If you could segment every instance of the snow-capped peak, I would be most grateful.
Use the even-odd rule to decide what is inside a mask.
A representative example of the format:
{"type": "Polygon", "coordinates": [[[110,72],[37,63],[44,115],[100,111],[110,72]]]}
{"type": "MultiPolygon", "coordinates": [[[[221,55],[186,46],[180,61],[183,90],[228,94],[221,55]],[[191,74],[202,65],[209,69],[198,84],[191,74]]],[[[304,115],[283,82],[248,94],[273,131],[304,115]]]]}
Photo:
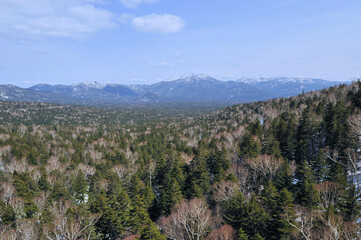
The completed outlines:
{"type": "Polygon", "coordinates": [[[198,75],[191,73],[187,73],[189,74],[186,74],[178,78],[176,78],[170,81],[176,81],[185,82],[189,82],[203,80],[211,79],[213,78],[206,74],[196,74],[198,75]]]}
{"type": "Polygon", "coordinates": [[[78,86],[89,88],[94,88],[101,89],[105,87],[107,85],[98,82],[96,81],[86,81],[84,82],[83,82],[73,85],[75,87],[80,87],[78,86]]]}
{"type": "Polygon", "coordinates": [[[298,78],[280,77],[276,77],[268,78],[258,77],[254,78],[250,77],[243,77],[241,78],[240,78],[236,81],[243,82],[249,84],[255,84],[263,82],[275,82],[282,83],[293,82],[304,83],[308,83],[310,84],[315,83],[315,79],[309,78],[298,78]]]}

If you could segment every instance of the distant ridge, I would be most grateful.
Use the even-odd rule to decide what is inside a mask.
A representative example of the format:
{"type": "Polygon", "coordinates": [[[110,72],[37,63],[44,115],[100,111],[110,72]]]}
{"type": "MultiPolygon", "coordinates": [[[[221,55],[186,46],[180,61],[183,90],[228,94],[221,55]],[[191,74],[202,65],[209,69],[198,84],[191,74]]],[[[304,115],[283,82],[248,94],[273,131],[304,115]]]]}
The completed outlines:
{"type": "Polygon", "coordinates": [[[124,103],[159,102],[218,102],[241,103],[257,101],[278,97],[287,97],[296,95],[305,92],[317,90],[341,84],[341,82],[328,81],[323,79],[307,78],[290,78],[286,77],[266,78],[243,78],[233,81],[221,81],[205,74],[196,74],[190,73],[169,81],[164,81],[149,85],[137,85],[105,84],[97,82],[83,82],[71,85],[60,85],[38,84],[28,88],[22,88],[12,85],[0,85],[0,101],[23,101],[48,102],[66,104],[101,105],[110,105],[124,103]]]}

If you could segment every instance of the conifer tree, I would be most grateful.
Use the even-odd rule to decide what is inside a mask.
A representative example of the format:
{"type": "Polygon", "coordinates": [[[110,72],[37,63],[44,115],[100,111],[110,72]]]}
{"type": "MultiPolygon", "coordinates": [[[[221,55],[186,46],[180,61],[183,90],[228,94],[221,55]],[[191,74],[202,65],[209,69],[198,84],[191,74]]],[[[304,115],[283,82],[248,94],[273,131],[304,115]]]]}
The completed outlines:
{"type": "Polygon", "coordinates": [[[302,162],[304,163],[302,163],[297,167],[295,175],[297,182],[295,188],[296,186],[296,201],[299,203],[311,208],[316,206],[319,200],[317,190],[316,192],[315,186],[315,182],[314,178],[312,174],[312,171],[305,161],[302,162]]]}
{"type": "Polygon", "coordinates": [[[249,240],[249,238],[247,234],[246,234],[242,228],[240,228],[237,233],[237,240],[249,240]]]}
{"type": "Polygon", "coordinates": [[[194,158],[190,165],[190,171],[187,182],[188,188],[188,198],[203,198],[203,195],[207,193],[209,191],[210,185],[210,178],[206,160],[207,154],[205,151],[202,151],[194,158]]]}
{"type": "Polygon", "coordinates": [[[145,223],[141,232],[141,236],[140,236],[139,240],[165,240],[167,239],[165,235],[161,234],[159,230],[155,224],[149,219],[148,218],[145,222],[145,223]]]}
{"type": "Polygon", "coordinates": [[[74,196],[75,200],[79,202],[80,203],[84,202],[85,197],[87,193],[88,187],[88,183],[82,171],[78,171],[78,173],[74,179],[73,182],[71,190],[74,196]]]}
{"type": "Polygon", "coordinates": [[[182,193],[179,185],[175,179],[168,173],[164,176],[164,181],[162,187],[160,191],[159,203],[159,207],[163,215],[169,215],[174,205],[180,201],[182,197],[182,193]]]}
{"type": "Polygon", "coordinates": [[[360,218],[361,212],[360,194],[358,193],[354,184],[351,184],[346,191],[340,204],[340,209],[345,221],[354,221],[360,218]]]}

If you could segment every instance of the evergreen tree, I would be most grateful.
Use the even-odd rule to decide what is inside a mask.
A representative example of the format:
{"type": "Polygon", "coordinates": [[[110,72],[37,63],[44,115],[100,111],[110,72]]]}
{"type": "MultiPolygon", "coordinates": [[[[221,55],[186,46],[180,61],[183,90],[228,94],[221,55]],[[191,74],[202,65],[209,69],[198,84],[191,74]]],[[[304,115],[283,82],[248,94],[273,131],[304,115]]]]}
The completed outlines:
{"type": "Polygon", "coordinates": [[[225,221],[236,229],[240,229],[241,228],[243,224],[242,220],[242,216],[244,216],[246,207],[245,199],[242,193],[238,192],[226,202],[224,207],[223,208],[223,217],[225,221]]]}
{"type": "Polygon", "coordinates": [[[167,173],[164,178],[164,182],[162,187],[160,191],[159,204],[160,211],[161,211],[163,215],[169,215],[174,205],[180,201],[182,197],[182,193],[179,185],[175,179],[168,173],[167,173]]]}
{"type": "Polygon", "coordinates": [[[130,218],[131,227],[134,232],[138,232],[142,230],[142,225],[149,217],[147,210],[148,208],[146,201],[143,195],[142,196],[142,191],[144,194],[144,185],[135,174],[132,178],[131,181],[131,185],[129,191],[131,197],[130,218]]]}
{"type": "Polygon", "coordinates": [[[246,133],[242,139],[242,140],[239,146],[240,150],[239,149],[239,154],[242,156],[246,156],[250,158],[254,158],[258,156],[260,154],[261,150],[261,144],[258,138],[246,133]]]}
{"type": "Polygon", "coordinates": [[[326,171],[327,167],[326,157],[323,151],[321,150],[319,150],[317,157],[311,161],[311,165],[313,173],[314,176],[317,183],[322,182],[320,181],[325,180],[326,171]]]}
{"type": "Polygon", "coordinates": [[[15,213],[13,208],[10,204],[6,204],[2,201],[0,199],[0,226],[5,225],[11,224],[11,223],[15,222],[16,218],[15,213]]]}
{"type": "Polygon", "coordinates": [[[149,219],[147,219],[141,232],[141,236],[140,236],[139,240],[165,240],[167,239],[165,235],[161,234],[159,230],[155,224],[149,219]]]}
{"type": "Polygon", "coordinates": [[[246,234],[242,228],[240,228],[237,233],[237,240],[249,240],[249,238],[247,234],[246,234]]]}
{"type": "Polygon", "coordinates": [[[316,192],[315,186],[315,182],[314,178],[312,174],[312,171],[305,161],[299,165],[298,166],[296,170],[295,176],[297,181],[296,186],[296,201],[299,203],[311,208],[316,206],[319,200],[317,190],[316,192]]]}
{"type": "Polygon", "coordinates": [[[210,178],[206,160],[207,154],[205,151],[202,151],[193,159],[190,165],[190,171],[189,176],[187,181],[188,189],[188,198],[203,198],[203,195],[207,193],[209,191],[210,185],[210,178]]]}
{"type": "Polygon", "coordinates": [[[74,196],[75,200],[80,203],[84,202],[85,197],[87,193],[88,187],[88,183],[82,171],[79,170],[78,173],[74,179],[72,184],[71,191],[74,196]]]}
{"type": "Polygon", "coordinates": [[[343,214],[345,221],[354,221],[360,218],[361,212],[360,194],[359,193],[356,189],[355,185],[351,184],[347,190],[346,191],[344,195],[340,205],[341,213],[343,214]]]}

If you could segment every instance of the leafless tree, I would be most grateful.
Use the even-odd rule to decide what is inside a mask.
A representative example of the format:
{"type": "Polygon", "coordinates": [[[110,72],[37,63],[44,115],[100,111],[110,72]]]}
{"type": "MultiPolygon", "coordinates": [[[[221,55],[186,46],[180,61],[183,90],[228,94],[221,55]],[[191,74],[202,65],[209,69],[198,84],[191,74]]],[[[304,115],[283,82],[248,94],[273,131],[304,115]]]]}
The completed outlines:
{"type": "Polygon", "coordinates": [[[28,168],[28,169],[30,173],[31,178],[37,183],[41,176],[40,170],[35,168],[31,170],[28,168]]]}
{"type": "Polygon", "coordinates": [[[33,198],[34,202],[38,207],[41,212],[44,208],[47,200],[50,194],[50,192],[41,192],[40,196],[38,196],[33,198]]]}
{"type": "Polygon", "coordinates": [[[96,170],[95,168],[86,164],[81,163],[78,165],[78,169],[80,169],[83,173],[86,178],[89,176],[93,176],[95,174],[96,170]]]}
{"type": "Polygon", "coordinates": [[[236,183],[231,181],[223,181],[213,185],[212,188],[213,193],[212,198],[217,202],[224,202],[226,201],[233,196],[234,196],[235,193],[240,190],[240,186],[236,183]]]}
{"type": "Polygon", "coordinates": [[[18,234],[17,230],[12,228],[9,226],[0,226],[0,239],[3,240],[17,240],[18,238],[18,234]]]}
{"type": "Polygon", "coordinates": [[[168,239],[179,240],[199,240],[203,238],[209,230],[211,225],[211,212],[208,207],[205,201],[200,199],[193,199],[189,201],[184,200],[176,205],[172,211],[171,215],[167,217],[162,217],[159,222],[162,229],[167,235],[168,239]]]}
{"type": "Polygon", "coordinates": [[[54,217],[54,222],[52,226],[44,226],[44,232],[45,236],[50,240],[56,240],[60,239],[75,240],[84,237],[86,230],[90,227],[95,224],[98,219],[98,216],[93,214],[88,215],[80,214],[75,214],[75,216],[71,216],[67,215],[67,211],[71,206],[69,201],[61,201],[53,204],[51,210],[54,217]]]}
{"type": "Polygon", "coordinates": [[[319,205],[322,210],[327,210],[332,206],[333,206],[339,202],[341,195],[341,191],[339,185],[339,184],[327,181],[323,182],[316,185],[316,189],[318,192],[320,196],[320,200],[319,205]]]}
{"type": "Polygon", "coordinates": [[[21,240],[31,240],[38,239],[38,230],[35,222],[31,220],[19,220],[17,224],[17,231],[19,232],[21,240]]]}
{"type": "Polygon", "coordinates": [[[9,203],[13,208],[17,219],[21,219],[24,215],[24,199],[23,199],[20,197],[15,197],[10,200],[9,203]]]}
{"type": "Polygon", "coordinates": [[[206,238],[206,240],[231,240],[235,239],[235,235],[236,235],[234,230],[232,227],[232,226],[226,224],[219,228],[212,231],[206,238]]]}
{"type": "Polygon", "coordinates": [[[15,188],[14,187],[11,183],[7,182],[2,182],[0,185],[1,199],[7,204],[14,196],[15,192],[15,188]]]}
{"type": "Polygon", "coordinates": [[[296,207],[296,219],[291,219],[289,215],[285,214],[285,219],[288,224],[297,230],[297,231],[304,239],[309,240],[317,239],[315,232],[315,222],[317,215],[315,212],[309,209],[304,208],[304,207],[300,206],[296,207]]]}
{"type": "Polygon", "coordinates": [[[123,181],[124,181],[125,177],[126,176],[128,171],[125,165],[123,164],[117,164],[119,165],[115,165],[111,170],[115,173],[116,173],[120,180],[123,181]]]}
{"type": "Polygon", "coordinates": [[[271,181],[275,175],[280,167],[282,163],[282,159],[273,157],[269,155],[263,154],[260,155],[254,158],[250,158],[246,159],[246,163],[254,170],[265,177],[270,179],[271,181]]]}

